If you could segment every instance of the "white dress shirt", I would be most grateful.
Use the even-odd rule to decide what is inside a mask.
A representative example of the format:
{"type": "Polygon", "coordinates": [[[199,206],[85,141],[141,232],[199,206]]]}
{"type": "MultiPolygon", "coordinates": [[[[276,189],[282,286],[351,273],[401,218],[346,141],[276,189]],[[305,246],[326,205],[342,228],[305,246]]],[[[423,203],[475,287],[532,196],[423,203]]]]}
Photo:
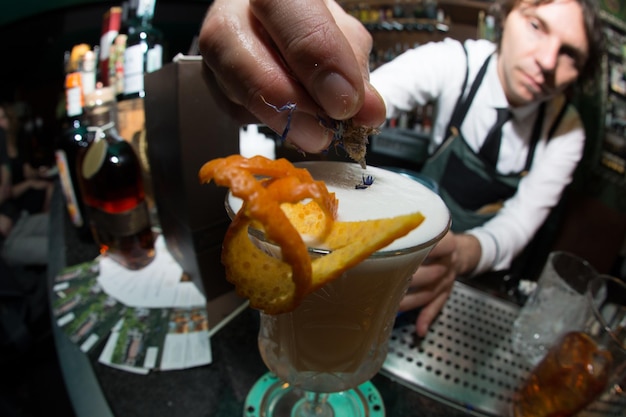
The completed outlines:
{"type": "MultiPolygon", "coordinates": [[[[508,268],[513,260],[526,246],[543,223],[551,210],[559,201],[565,187],[571,182],[574,171],[582,156],[585,138],[584,129],[577,110],[570,105],[549,142],[546,137],[566,99],[561,95],[548,102],[541,136],[536,148],[530,172],[521,180],[516,194],[507,201],[495,217],[482,226],[467,231],[479,240],[482,250],[480,261],[473,274],[508,268]]],[[[470,40],[465,42],[468,58],[463,51],[463,46],[459,41],[448,39],[441,42],[429,43],[408,51],[371,73],[371,82],[383,98],[387,107],[387,117],[391,118],[428,102],[435,102],[435,118],[432,137],[431,150],[442,142],[454,108],[460,93],[468,64],[469,72],[466,94],[484,61],[495,51],[494,43],[483,40],[470,40]]],[[[494,108],[509,106],[496,71],[497,56],[493,55],[484,79],[460,128],[465,141],[477,153],[490,129],[495,122],[494,108]]],[[[529,141],[537,114],[538,102],[524,107],[512,108],[513,119],[504,125],[497,169],[501,174],[518,173],[524,169],[529,149],[529,141]]]]}

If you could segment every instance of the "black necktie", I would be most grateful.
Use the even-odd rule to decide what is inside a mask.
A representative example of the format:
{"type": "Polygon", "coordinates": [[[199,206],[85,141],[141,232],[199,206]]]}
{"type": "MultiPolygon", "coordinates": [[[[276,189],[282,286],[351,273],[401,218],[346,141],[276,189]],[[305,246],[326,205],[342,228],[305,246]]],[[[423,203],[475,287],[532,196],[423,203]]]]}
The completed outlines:
{"type": "Polygon", "coordinates": [[[502,134],[502,127],[507,121],[511,119],[512,115],[508,108],[497,108],[497,120],[496,122],[487,135],[486,139],[479,152],[479,154],[483,159],[486,162],[491,166],[495,168],[498,158],[502,134]]]}

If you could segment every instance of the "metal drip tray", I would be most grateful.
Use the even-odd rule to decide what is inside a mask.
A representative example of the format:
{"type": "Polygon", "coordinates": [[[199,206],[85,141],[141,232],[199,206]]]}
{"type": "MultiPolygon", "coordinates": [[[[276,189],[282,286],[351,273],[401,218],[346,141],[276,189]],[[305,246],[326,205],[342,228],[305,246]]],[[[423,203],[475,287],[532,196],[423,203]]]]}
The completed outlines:
{"type": "Polygon", "coordinates": [[[512,394],[530,371],[529,365],[513,350],[510,340],[512,325],[519,312],[519,307],[461,283],[457,281],[448,301],[425,338],[419,338],[415,333],[415,315],[403,315],[398,318],[390,340],[389,352],[381,372],[392,379],[423,394],[476,415],[490,415],[499,416],[508,415],[511,404],[512,394]]]}

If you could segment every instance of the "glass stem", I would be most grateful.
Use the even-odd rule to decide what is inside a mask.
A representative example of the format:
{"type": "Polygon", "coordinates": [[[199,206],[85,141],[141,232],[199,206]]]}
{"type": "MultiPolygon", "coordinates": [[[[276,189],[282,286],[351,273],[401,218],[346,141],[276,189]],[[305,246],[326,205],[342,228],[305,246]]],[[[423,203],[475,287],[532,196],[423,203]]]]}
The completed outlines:
{"type": "Polygon", "coordinates": [[[293,414],[293,417],[333,417],[334,413],[331,406],[327,403],[328,393],[306,392],[305,397],[296,407],[293,414]]]}

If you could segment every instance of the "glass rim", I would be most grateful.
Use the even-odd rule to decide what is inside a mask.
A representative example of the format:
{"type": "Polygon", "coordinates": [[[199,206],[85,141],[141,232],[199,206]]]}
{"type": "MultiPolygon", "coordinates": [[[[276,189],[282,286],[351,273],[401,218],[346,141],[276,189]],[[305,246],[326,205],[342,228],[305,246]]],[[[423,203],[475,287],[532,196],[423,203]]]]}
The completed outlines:
{"type": "Polygon", "coordinates": [[[564,256],[570,259],[579,261],[583,265],[595,274],[598,274],[596,268],[586,259],[581,256],[569,251],[560,249],[557,249],[549,252],[548,257],[553,258],[557,256],[564,256]]]}
{"type": "Polygon", "coordinates": [[[546,266],[550,268],[556,273],[560,280],[564,282],[567,287],[584,297],[589,287],[589,283],[600,274],[595,267],[587,259],[570,251],[559,249],[549,252],[546,266]]]}
{"type": "MultiPolygon", "coordinates": [[[[369,255],[367,259],[392,257],[415,252],[426,248],[430,246],[434,246],[437,242],[441,240],[449,230],[452,222],[451,216],[448,216],[448,220],[445,228],[434,237],[422,243],[404,248],[393,249],[385,250],[384,248],[369,255]]],[[[247,232],[256,238],[265,243],[277,245],[267,239],[265,233],[258,229],[249,227],[247,232]]],[[[318,256],[322,256],[332,253],[333,249],[326,249],[322,248],[310,247],[307,244],[307,249],[310,254],[318,256]]],[[[226,194],[224,203],[228,215],[232,222],[236,214],[229,203],[229,196],[231,196],[231,192],[229,190],[226,194]]]]}
{"type": "Polygon", "coordinates": [[[609,274],[599,274],[599,275],[590,280],[588,284],[588,290],[586,296],[591,308],[594,318],[599,322],[601,326],[608,334],[610,338],[620,349],[622,351],[626,352],[626,344],[615,336],[615,329],[611,328],[598,308],[594,301],[594,296],[592,293],[592,289],[595,283],[602,282],[611,282],[622,288],[626,293],[626,283],[619,279],[609,274]]]}

